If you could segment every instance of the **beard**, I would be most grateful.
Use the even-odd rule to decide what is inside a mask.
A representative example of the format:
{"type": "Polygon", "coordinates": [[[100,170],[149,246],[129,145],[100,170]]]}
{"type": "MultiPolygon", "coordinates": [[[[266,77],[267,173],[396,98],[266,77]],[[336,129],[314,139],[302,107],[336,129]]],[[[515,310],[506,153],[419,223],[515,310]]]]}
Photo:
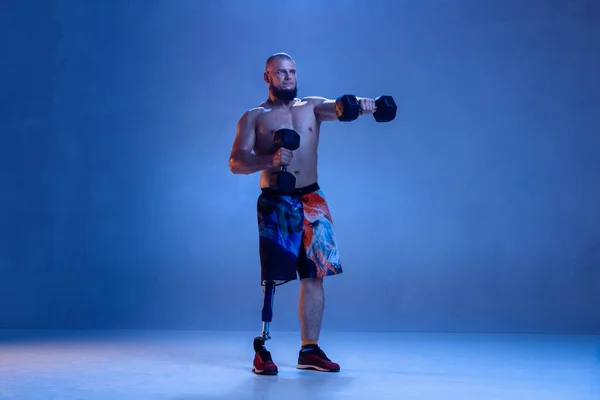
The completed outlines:
{"type": "Polygon", "coordinates": [[[294,88],[290,89],[282,89],[274,87],[271,87],[271,91],[274,96],[281,101],[290,101],[294,100],[297,96],[297,84],[294,88]]]}

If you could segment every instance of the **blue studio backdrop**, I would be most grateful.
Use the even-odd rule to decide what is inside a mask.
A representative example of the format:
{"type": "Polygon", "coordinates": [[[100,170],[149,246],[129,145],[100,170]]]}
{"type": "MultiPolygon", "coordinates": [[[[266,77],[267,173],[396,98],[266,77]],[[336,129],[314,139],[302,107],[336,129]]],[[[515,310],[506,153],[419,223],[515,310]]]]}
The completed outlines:
{"type": "MultiPolygon", "coordinates": [[[[345,274],[327,279],[324,330],[403,330],[505,332],[600,332],[600,5],[599,1],[511,0],[328,1],[64,0],[41,1],[25,0],[0,3],[0,285],[0,328],[260,329],[261,298],[256,211],[258,175],[232,175],[227,164],[239,116],[266,98],[267,88],[262,79],[265,58],[276,52],[289,52],[297,61],[299,95],[335,97],[347,93],[370,97],[393,94],[399,107],[397,120],[383,125],[365,117],[351,123],[329,122],[322,127],[319,157],[319,182],[330,202],[345,274]]],[[[297,329],[297,281],[277,290],[272,330],[297,329]]]]}

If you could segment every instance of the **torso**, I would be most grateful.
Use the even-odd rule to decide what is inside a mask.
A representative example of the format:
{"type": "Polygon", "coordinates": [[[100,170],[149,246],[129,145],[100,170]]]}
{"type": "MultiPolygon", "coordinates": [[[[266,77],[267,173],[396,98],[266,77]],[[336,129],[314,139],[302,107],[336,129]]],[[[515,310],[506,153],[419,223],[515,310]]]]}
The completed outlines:
{"type": "MultiPolygon", "coordinates": [[[[291,106],[279,106],[272,108],[265,104],[254,109],[256,116],[255,120],[256,138],[254,149],[254,153],[258,155],[274,154],[278,150],[273,147],[273,138],[276,131],[283,128],[294,129],[300,136],[300,147],[294,151],[292,160],[286,170],[296,176],[296,187],[300,188],[317,182],[318,147],[320,127],[314,112],[314,104],[308,101],[298,100],[291,106]]],[[[259,183],[261,188],[269,186],[269,174],[280,169],[262,170],[259,183]]]]}

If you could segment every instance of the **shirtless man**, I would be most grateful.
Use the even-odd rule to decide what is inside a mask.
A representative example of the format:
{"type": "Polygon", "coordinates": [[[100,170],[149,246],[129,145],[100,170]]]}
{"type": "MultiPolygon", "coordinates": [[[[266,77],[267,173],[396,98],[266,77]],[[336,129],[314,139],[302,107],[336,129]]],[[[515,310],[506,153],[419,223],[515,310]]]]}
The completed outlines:
{"type": "MultiPolygon", "coordinates": [[[[296,66],[292,57],[284,53],[277,53],[267,59],[264,77],[269,89],[268,99],[262,104],[245,112],[238,121],[236,134],[229,161],[229,168],[233,174],[252,174],[260,171],[260,187],[262,192],[258,198],[257,205],[259,232],[259,250],[261,262],[261,284],[271,283],[272,287],[300,278],[300,289],[298,310],[301,328],[301,346],[297,368],[339,372],[340,366],[328,359],[318,344],[324,305],[323,277],[342,274],[342,269],[331,217],[324,195],[317,182],[318,146],[321,123],[325,121],[338,121],[335,109],[335,100],[318,97],[297,98],[296,66]],[[283,165],[296,177],[296,188],[293,193],[284,195],[269,188],[269,176],[283,165]],[[281,128],[294,129],[300,136],[300,147],[294,151],[274,148],[274,133],[281,128]]],[[[260,374],[277,374],[277,367],[264,345],[255,352],[253,371],[260,374]]],[[[362,115],[372,114],[375,110],[375,100],[359,97],[362,115]]]]}

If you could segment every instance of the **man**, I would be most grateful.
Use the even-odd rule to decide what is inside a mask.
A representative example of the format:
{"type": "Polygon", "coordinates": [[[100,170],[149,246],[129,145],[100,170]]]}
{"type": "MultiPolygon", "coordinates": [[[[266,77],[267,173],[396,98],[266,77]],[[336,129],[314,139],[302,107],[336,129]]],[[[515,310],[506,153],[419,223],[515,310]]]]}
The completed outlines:
{"type": "MultiPolygon", "coordinates": [[[[300,289],[298,310],[301,328],[301,346],[297,368],[334,372],[340,371],[340,366],[328,359],[318,344],[324,306],[323,277],[341,274],[342,270],[330,213],[323,193],[318,184],[317,162],[319,138],[321,123],[325,121],[338,121],[334,100],[318,97],[297,98],[296,66],[292,57],[285,53],[277,53],[268,58],[263,78],[268,85],[269,92],[268,99],[260,105],[245,112],[238,121],[236,134],[229,161],[230,171],[235,174],[251,174],[260,171],[260,185],[262,192],[258,198],[257,207],[259,230],[262,285],[269,281],[279,285],[300,278],[300,289]],[[294,193],[284,195],[269,188],[269,175],[279,170],[282,165],[297,178],[294,193]],[[295,152],[284,148],[274,149],[274,137],[276,131],[283,128],[294,129],[300,136],[300,146],[295,152]]],[[[264,346],[255,353],[253,371],[262,374],[277,374],[277,367],[264,346]]],[[[358,97],[362,115],[371,114],[375,111],[375,100],[358,97]]]]}

